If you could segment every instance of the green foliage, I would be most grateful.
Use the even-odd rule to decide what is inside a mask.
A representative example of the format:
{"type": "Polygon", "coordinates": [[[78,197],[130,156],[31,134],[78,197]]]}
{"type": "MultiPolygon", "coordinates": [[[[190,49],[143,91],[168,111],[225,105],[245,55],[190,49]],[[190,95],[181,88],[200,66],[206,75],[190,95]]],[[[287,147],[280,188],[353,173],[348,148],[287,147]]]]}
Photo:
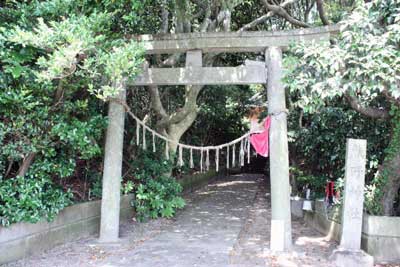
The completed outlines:
{"type": "Polygon", "coordinates": [[[399,4],[392,1],[390,14],[386,15],[393,18],[392,24],[384,25],[380,22],[379,4],[391,2],[382,0],[375,4],[362,5],[347,19],[343,21],[342,32],[334,45],[328,44],[299,45],[293,48],[294,57],[289,57],[285,60],[289,70],[285,79],[292,92],[301,95],[301,100],[296,105],[311,111],[325,105],[325,101],[346,94],[358,97],[365,104],[377,105],[383,107],[388,106],[378,98],[385,92],[395,98],[400,97],[400,91],[396,83],[400,69],[400,52],[399,48],[400,32],[400,11],[399,4]]]}
{"type": "Polygon", "coordinates": [[[108,79],[108,85],[100,85],[98,89],[96,89],[94,84],[89,84],[89,91],[95,94],[99,98],[104,100],[108,98],[116,95],[118,91],[122,89],[121,86],[126,86],[120,83],[129,79],[134,79],[139,72],[140,65],[143,61],[144,50],[136,41],[129,41],[128,43],[114,42],[115,46],[111,52],[100,53],[94,58],[86,60],[83,68],[90,72],[90,76],[91,78],[100,80],[104,78],[104,74],[108,79]]]}
{"type": "MultiPolygon", "coordinates": [[[[303,124],[300,128],[298,124],[299,118],[299,114],[293,111],[289,117],[290,139],[290,143],[291,156],[294,161],[299,162],[299,167],[309,175],[319,176],[322,181],[330,180],[335,180],[344,176],[345,156],[345,144],[347,138],[360,138],[368,140],[367,166],[367,181],[372,180],[380,162],[382,162],[384,155],[383,151],[387,145],[387,141],[389,138],[389,123],[379,121],[371,120],[362,116],[355,111],[340,107],[328,107],[320,109],[317,113],[307,113],[303,114],[302,121],[303,124]]],[[[331,103],[336,105],[341,106],[341,101],[331,103]]]]}
{"type": "MultiPolygon", "coordinates": [[[[341,22],[341,33],[332,43],[304,45],[296,45],[291,50],[291,55],[284,60],[288,70],[284,79],[291,93],[293,107],[299,107],[304,113],[302,123],[306,122],[303,129],[293,133],[294,140],[293,145],[299,158],[300,168],[311,174],[321,174],[328,178],[343,178],[345,137],[364,138],[368,140],[368,180],[371,184],[367,187],[366,200],[366,207],[370,213],[377,214],[378,208],[379,196],[383,196],[382,187],[385,183],[385,169],[382,176],[376,173],[380,164],[390,158],[390,153],[382,153],[390,140],[389,151],[392,146],[394,135],[390,135],[390,127],[395,133],[395,128],[399,119],[392,113],[390,117],[390,122],[377,122],[343,108],[343,98],[353,103],[352,107],[356,110],[367,115],[371,114],[363,111],[363,107],[372,107],[383,110],[389,110],[392,105],[399,102],[400,92],[399,84],[400,62],[400,2],[391,0],[379,0],[365,4],[360,2],[354,12],[341,22]],[[339,109],[330,109],[326,107],[332,105],[339,106],[339,109]],[[359,102],[355,108],[354,99],[359,102]]],[[[298,120],[294,119],[291,123],[298,124],[298,120]]]]}
{"type": "Polygon", "coordinates": [[[365,200],[364,205],[369,214],[374,215],[382,215],[382,206],[380,201],[383,196],[383,192],[382,188],[383,186],[387,181],[387,177],[379,175],[379,173],[376,173],[376,176],[373,182],[365,187],[365,200]]]}
{"type": "Polygon", "coordinates": [[[295,177],[296,181],[296,184],[297,188],[292,189],[296,192],[300,192],[305,193],[304,189],[308,188],[310,189],[312,194],[310,197],[313,198],[319,198],[324,196],[324,191],[326,183],[326,180],[324,176],[315,176],[310,174],[306,174],[305,172],[300,169],[295,167],[291,167],[290,170],[291,175],[295,177]]]}
{"type": "MultiPolygon", "coordinates": [[[[146,150],[140,150],[136,159],[131,163],[133,180],[135,183],[135,200],[131,203],[135,207],[137,214],[138,221],[145,221],[152,218],[163,217],[171,218],[175,214],[176,210],[184,207],[185,202],[180,195],[182,191],[182,187],[173,177],[169,177],[168,174],[170,172],[172,162],[167,160],[163,159],[163,155],[146,150]]],[[[124,190],[127,190],[130,180],[125,182],[124,190]]]]}
{"type": "MultiPolygon", "coordinates": [[[[370,214],[375,215],[382,215],[383,212],[382,207],[382,198],[384,194],[383,187],[388,181],[388,176],[399,175],[393,172],[390,165],[389,167],[385,168],[379,172],[376,173],[374,178],[370,185],[366,185],[365,200],[365,205],[370,214]]],[[[400,108],[393,106],[391,110],[393,126],[392,127],[392,136],[391,140],[389,144],[385,150],[385,164],[391,164],[392,160],[400,154],[400,108]]]]}
{"type": "Polygon", "coordinates": [[[136,191],[133,203],[137,213],[137,217],[139,221],[144,221],[150,218],[164,217],[169,218],[175,214],[176,210],[185,207],[185,200],[179,196],[182,190],[180,184],[176,182],[174,178],[161,176],[159,178],[151,179],[144,184],[139,184],[136,191]]]}
{"type": "Polygon", "coordinates": [[[20,44],[23,46],[31,46],[47,52],[44,56],[41,56],[36,60],[40,70],[34,72],[37,78],[37,82],[50,82],[56,79],[63,79],[73,75],[83,78],[89,78],[88,89],[99,98],[104,100],[115,95],[121,88],[116,84],[122,80],[135,77],[143,60],[144,51],[138,43],[134,41],[125,42],[121,39],[113,40],[107,40],[107,38],[103,33],[109,26],[108,22],[110,18],[110,14],[104,13],[94,13],[87,17],[72,15],[64,20],[60,21],[50,21],[48,26],[41,17],[38,19],[38,23],[33,30],[24,30],[18,26],[8,33],[6,37],[8,41],[14,44],[20,44]],[[104,85],[104,78],[108,79],[104,85]]]}
{"type": "Polygon", "coordinates": [[[8,1],[4,6],[0,21],[6,23],[10,20],[15,20],[22,26],[32,26],[34,18],[42,17],[51,20],[61,20],[74,14],[82,16],[89,16],[94,13],[105,13],[109,14],[109,18],[108,23],[113,31],[107,34],[108,36],[113,35],[117,35],[133,33],[156,33],[160,22],[160,17],[153,15],[158,13],[160,9],[159,3],[155,0],[112,0],[92,1],[70,0],[46,0],[44,1],[8,1]]]}
{"type": "Polygon", "coordinates": [[[247,115],[249,111],[249,105],[252,104],[250,98],[258,92],[264,91],[264,88],[259,88],[244,86],[231,85],[229,86],[205,86],[199,97],[199,112],[196,120],[193,125],[185,134],[182,139],[183,142],[199,145],[210,145],[221,144],[238,137],[247,131],[248,124],[244,119],[247,115]]]}
{"type": "MultiPolygon", "coordinates": [[[[141,148],[139,148],[136,155],[135,159],[130,162],[130,165],[132,169],[132,176],[137,180],[141,181],[145,181],[149,179],[154,179],[170,171],[172,166],[172,161],[165,159],[164,153],[154,153],[149,150],[144,150],[141,148]]],[[[163,151],[162,147],[158,147],[156,151],[163,151]]]]}
{"type": "MultiPolygon", "coordinates": [[[[143,50],[138,43],[125,39],[122,33],[114,32],[117,15],[109,10],[115,1],[102,1],[100,5],[93,2],[70,0],[66,1],[50,0],[48,1],[10,1],[0,8],[0,144],[0,186],[6,186],[17,181],[22,185],[25,178],[27,185],[32,182],[31,176],[46,178],[48,182],[41,184],[46,188],[54,187],[58,184],[64,184],[66,188],[73,187],[74,193],[82,188],[92,188],[92,197],[101,197],[101,180],[91,178],[86,181],[89,172],[101,177],[102,149],[104,131],[107,123],[104,113],[104,100],[115,95],[120,88],[122,77],[129,79],[135,76],[142,61],[143,50]],[[34,160],[28,164],[28,172],[24,178],[15,178],[26,158],[34,154],[34,160]]],[[[41,206],[32,206],[32,220],[27,214],[23,220],[33,221],[46,214],[41,206]]],[[[137,10],[140,6],[140,1],[129,1],[137,10]]],[[[19,206],[13,203],[14,212],[18,213],[19,206]]],[[[87,192],[76,192],[84,198],[87,192]]],[[[60,206],[55,198],[54,206],[60,206]]],[[[19,221],[8,219],[7,223],[19,221]]],[[[54,216],[49,210],[48,217],[54,216]]]]}
{"type": "Polygon", "coordinates": [[[35,223],[44,218],[45,218],[49,221],[53,220],[60,210],[72,203],[71,202],[72,194],[55,187],[49,179],[45,178],[40,178],[36,176],[30,176],[26,177],[18,177],[1,181],[0,179],[0,224],[4,226],[19,222],[28,222],[35,223]]]}
{"type": "Polygon", "coordinates": [[[125,194],[131,193],[134,189],[134,183],[131,181],[127,181],[126,183],[122,184],[121,191],[121,193],[127,195],[125,194]]]}
{"type": "Polygon", "coordinates": [[[101,199],[102,195],[102,173],[98,172],[94,172],[93,170],[89,169],[84,171],[87,176],[88,180],[90,184],[90,188],[88,194],[88,199],[90,200],[97,199],[101,199]]]}

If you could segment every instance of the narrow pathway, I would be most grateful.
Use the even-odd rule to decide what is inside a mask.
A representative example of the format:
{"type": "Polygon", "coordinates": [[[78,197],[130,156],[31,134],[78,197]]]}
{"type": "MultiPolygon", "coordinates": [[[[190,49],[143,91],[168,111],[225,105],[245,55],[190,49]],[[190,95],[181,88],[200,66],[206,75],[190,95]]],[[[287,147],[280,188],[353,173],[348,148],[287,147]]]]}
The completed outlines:
{"type": "Polygon", "coordinates": [[[9,267],[118,267],[162,267],[166,266],[193,267],[213,267],[290,266],[330,266],[327,257],[335,244],[326,241],[320,236],[306,227],[299,221],[294,221],[293,226],[295,246],[293,252],[289,254],[272,255],[269,251],[269,226],[270,216],[269,197],[265,183],[260,175],[235,175],[216,182],[190,195],[188,201],[188,205],[172,220],[159,219],[144,224],[134,223],[123,225],[122,230],[121,245],[113,247],[102,247],[97,245],[94,237],[58,247],[41,255],[37,255],[6,266],[9,267]]]}

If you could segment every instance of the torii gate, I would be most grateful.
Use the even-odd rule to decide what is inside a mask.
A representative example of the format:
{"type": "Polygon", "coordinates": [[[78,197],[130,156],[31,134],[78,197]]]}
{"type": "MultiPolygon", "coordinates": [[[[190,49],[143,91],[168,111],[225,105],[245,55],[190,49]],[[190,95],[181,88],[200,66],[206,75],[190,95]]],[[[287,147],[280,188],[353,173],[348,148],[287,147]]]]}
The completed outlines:
{"type": "MultiPolygon", "coordinates": [[[[271,250],[278,251],[290,250],[292,245],[290,199],[289,166],[287,132],[287,118],[285,98],[285,92],[281,81],[282,75],[282,49],[287,48],[290,44],[298,42],[315,42],[326,41],[339,32],[339,25],[286,31],[267,32],[263,31],[253,32],[224,32],[157,35],[139,35],[138,40],[142,41],[147,54],[159,54],[186,53],[186,68],[153,68],[145,69],[143,73],[130,84],[139,86],[160,85],[204,85],[209,84],[216,85],[239,84],[267,84],[268,113],[272,115],[270,130],[270,157],[271,201],[272,216],[271,221],[271,250]],[[202,54],[211,52],[265,52],[265,63],[249,61],[243,66],[235,67],[202,67],[202,54]]],[[[122,167],[122,156],[124,125],[124,116],[118,115],[123,108],[119,103],[109,102],[109,123],[107,131],[106,148],[104,163],[100,235],[99,242],[106,243],[118,242],[119,232],[120,183],[122,167]]],[[[125,85],[117,97],[124,102],[126,95],[125,85]]]]}

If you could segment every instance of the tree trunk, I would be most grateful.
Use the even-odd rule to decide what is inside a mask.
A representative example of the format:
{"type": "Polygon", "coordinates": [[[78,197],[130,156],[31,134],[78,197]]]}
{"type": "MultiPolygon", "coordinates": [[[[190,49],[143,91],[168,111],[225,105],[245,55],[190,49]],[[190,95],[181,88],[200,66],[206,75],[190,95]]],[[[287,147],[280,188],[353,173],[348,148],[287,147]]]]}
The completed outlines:
{"type": "Polygon", "coordinates": [[[400,149],[397,150],[397,155],[389,160],[384,162],[383,168],[383,172],[387,179],[385,184],[384,184],[382,189],[383,193],[382,202],[382,206],[384,215],[389,216],[394,215],[394,202],[398,194],[400,187],[400,149]]]}
{"type": "Polygon", "coordinates": [[[32,152],[28,154],[24,159],[21,166],[20,167],[17,173],[17,176],[25,176],[34,159],[36,155],[36,152],[32,152]]]}
{"type": "Polygon", "coordinates": [[[382,167],[381,173],[378,178],[378,182],[377,186],[379,186],[382,193],[381,204],[382,210],[384,215],[390,216],[394,214],[394,203],[399,191],[400,187],[400,110],[395,106],[391,121],[393,124],[393,129],[391,139],[389,145],[385,151],[385,158],[382,167]]]}
{"type": "Polygon", "coordinates": [[[174,141],[175,143],[170,144],[169,147],[169,151],[170,155],[174,156],[176,154],[177,148],[177,144],[181,138],[183,134],[187,131],[195,120],[197,116],[197,105],[183,120],[176,124],[172,124],[168,127],[167,131],[168,137],[174,141]]]}
{"type": "Polygon", "coordinates": [[[383,183],[381,188],[383,195],[381,199],[381,203],[384,215],[390,216],[394,214],[394,202],[398,194],[400,187],[400,110],[396,111],[391,121],[392,121],[394,125],[391,140],[386,150],[386,154],[381,174],[379,178],[383,183]]]}

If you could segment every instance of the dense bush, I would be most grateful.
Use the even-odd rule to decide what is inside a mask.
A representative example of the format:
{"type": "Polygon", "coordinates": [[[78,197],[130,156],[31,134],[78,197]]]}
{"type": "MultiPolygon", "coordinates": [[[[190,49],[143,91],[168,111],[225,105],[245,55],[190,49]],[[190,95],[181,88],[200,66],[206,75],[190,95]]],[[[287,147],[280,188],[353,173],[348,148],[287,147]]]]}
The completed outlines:
{"type": "MultiPolygon", "coordinates": [[[[105,101],[99,100],[113,95],[118,88],[114,88],[115,81],[124,76],[136,74],[137,66],[141,61],[141,48],[134,42],[125,41],[121,34],[116,34],[111,26],[113,14],[107,11],[103,5],[99,5],[100,10],[90,4],[77,1],[60,1],[7,1],[1,4],[0,13],[0,107],[0,184],[3,196],[0,200],[0,210],[3,224],[21,221],[35,222],[42,216],[51,219],[58,210],[69,203],[64,199],[69,199],[72,193],[75,201],[84,201],[91,197],[100,197],[101,189],[102,151],[104,132],[107,122],[105,114],[105,101]],[[23,191],[24,201],[20,202],[18,197],[23,191]],[[17,196],[14,202],[6,195],[17,196]],[[62,193],[69,189],[71,193],[62,193]],[[89,188],[93,189],[90,197],[89,188]],[[32,199],[31,203],[24,199],[32,199]],[[16,189],[12,190],[14,184],[16,189]]],[[[139,1],[134,5],[140,5],[139,1]]]]}
{"type": "Polygon", "coordinates": [[[399,59],[400,31],[400,2],[390,0],[378,0],[365,3],[359,2],[353,12],[341,22],[341,31],[335,41],[315,44],[298,44],[289,52],[293,55],[285,58],[287,69],[285,81],[290,90],[291,96],[299,96],[294,105],[302,109],[305,115],[314,114],[315,118],[307,118],[312,122],[317,121],[317,127],[310,125],[300,132],[306,145],[311,144],[310,149],[300,146],[302,161],[308,162],[313,161],[316,168],[309,170],[316,174],[335,178],[343,176],[343,152],[341,148],[345,148],[345,137],[368,139],[368,183],[374,178],[371,185],[376,193],[368,192],[367,201],[373,199],[375,204],[366,206],[371,214],[393,215],[400,186],[400,150],[396,135],[398,118],[392,108],[400,105],[400,92],[398,76],[400,69],[399,59]],[[336,109],[329,117],[323,117],[327,106],[342,107],[345,102],[348,109],[354,109],[353,113],[336,109]],[[325,121],[329,122],[330,127],[323,126],[325,121]],[[331,159],[323,157],[330,154],[331,159]],[[325,153],[328,148],[332,153],[325,153]]]}
{"type": "Polygon", "coordinates": [[[150,218],[164,217],[169,218],[173,216],[177,209],[181,209],[185,206],[185,202],[183,198],[178,195],[183,191],[181,186],[173,177],[160,176],[159,178],[151,179],[144,183],[139,184],[135,193],[135,199],[132,203],[135,208],[137,213],[137,217],[139,221],[144,221],[150,218]]]}
{"type": "MultiPolygon", "coordinates": [[[[181,196],[182,188],[175,178],[168,176],[171,169],[171,161],[164,159],[162,154],[140,149],[137,152],[137,156],[129,167],[132,171],[123,183],[123,188],[128,188],[131,181],[134,185],[135,200],[132,203],[136,210],[137,214],[137,219],[140,221],[145,221],[151,218],[164,217],[170,218],[175,214],[176,210],[185,207],[185,202],[181,196]]],[[[129,190],[125,190],[125,192],[129,192],[129,190]]]]}
{"type": "Polygon", "coordinates": [[[335,180],[344,176],[346,141],[347,138],[359,138],[368,140],[367,167],[367,182],[372,180],[377,169],[384,156],[383,152],[388,143],[389,137],[389,123],[369,119],[352,110],[341,108],[339,100],[336,105],[340,107],[325,107],[314,113],[303,113],[301,120],[301,127],[299,124],[299,113],[293,112],[290,118],[290,136],[291,160],[307,175],[313,175],[322,181],[322,185],[328,179],[335,180]]]}
{"type": "Polygon", "coordinates": [[[0,182],[0,224],[4,226],[19,222],[28,222],[35,223],[44,218],[50,221],[65,207],[71,204],[71,200],[72,194],[69,192],[64,192],[62,189],[54,187],[53,183],[49,179],[36,177],[37,176],[31,176],[27,177],[17,177],[0,182]]]}

